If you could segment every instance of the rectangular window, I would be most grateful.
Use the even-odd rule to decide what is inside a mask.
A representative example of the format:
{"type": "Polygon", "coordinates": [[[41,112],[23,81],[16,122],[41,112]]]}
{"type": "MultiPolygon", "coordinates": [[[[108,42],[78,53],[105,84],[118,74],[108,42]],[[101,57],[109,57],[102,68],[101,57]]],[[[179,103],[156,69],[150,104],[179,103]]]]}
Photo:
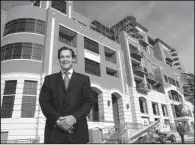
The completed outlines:
{"type": "Polygon", "coordinates": [[[43,50],[43,45],[35,44],[34,43],[33,52],[32,59],[39,60],[41,61],[42,60],[43,50]]]}
{"type": "Polygon", "coordinates": [[[21,115],[22,118],[34,118],[35,108],[36,110],[35,106],[36,108],[36,96],[23,96],[22,100],[21,115]]]}
{"type": "Polygon", "coordinates": [[[37,20],[33,19],[27,19],[26,22],[26,26],[25,30],[28,32],[34,32],[35,28],[35,21],[37,20]]]}
{"type": "Polygon", "coordinates": [[[22,56],[23,59],[31,59],[32,49],[32,43],[23,43],[22,56]]]}
{"type": "MultiPolygon", "coordinates": [[[[20,32],[25,32],[26,20],[27,19],[18,19],[17,22],[17,30],[15,31],[20,32]]],[[[16,29],[15,27],[14,29],[16,29]]]]}
{"type": "Polygon", "coordinates": [[[35,32],[42,34],[45,34],[45,22],[40,20],[37,20],[36,23],[36,28],[35,32]]]}
{"type": "Polygon", "coordinates": [[[5,60],[10,59],[11,59],[13,50],[13,44],[9,44],[9,46],[8,44],[5,52],[5,60]]]}
{"type": "Polygon", "coordinates": [[[100,64],[96,62],[85,58],[85,72],[98,76],[101,76],[100,69],[100,64]]]}
{"type": "Polygon", "coordinates": [[[163,116],[168,116],[167,106],[162,104],[161,106],[162,108],[163,116]]]}
{"type": "Polygon", "coordinates": [[[176,86],[176,84],[175,80],[169,77],[168,76],[169,82],[169,83],[175,86],[176,86]]]}
{"type": "Polygon", "coordinates": [[[108,62],[109,61],[115,64],[116,64],[117,61],[116,56],[116,52],[110,49],[105,46],[104,47],[105,58],[108,62]]]}
{"type": "Polygon", "coordinates": [[[66,14],[66,2],[64,1],[52,1],[52,8],[53,8],[65,14],[66,14]]]}
{"type": "Polygon", "coordinates": [[[13,80],[9,81],[5,81],[4,95],[15,94],[17,82],[16,80],[13,80]]]}
{"type": "Polygon", "coordinates": [[[12,59],[16,59],[21,58],[22,47],[22,43],[14,43],[14,47],[12,59]]]}
{"type": "Polygon", "coordinates": [[[3,46],[1,49],[1,61],[4,60],[5,54],[5,53],[7,46],[3,46]]]}
{"type": "Polygon", "coordinates": [[[84,38],[84,48],[93,52],[99,54],[99,48],[98,43],[85,37],[84,38]]]}
{"type": "Polygon", "coordinates": [[[158,104],[156,103],[152,103],[152,106],[154,115],[159,115],[159,113],[158,104]]]}
{"type": "Polygon", "coordinates": [[[7,143],[8,135],[8,131],[4,131],[2,132],[1,133],[1,143],[4,144],[5,143],[6,144],[7,143]]]}
{"type": "Polygon", "coordinates": [[[168,79],[166,75],[164,75],[165,81],[168,82],[168,79]]]}
{"type": "Polygon", "coordinates": [[[37,89],[37,81],[29,81],[25,80],[24,84],[23,95],[22,101],[21,112],[22,110],[21,115],[21,117],[24,118],[33,118],[34,116],[35,111],[36,107],[36,103],[37,89]]]}
{"type": "Polygon", "coordinates": [[[14,104],[15,96],[3,96],[2,106],[1,111],[1,118],[11,118],[12,116],[13,108],[14,104]]]}

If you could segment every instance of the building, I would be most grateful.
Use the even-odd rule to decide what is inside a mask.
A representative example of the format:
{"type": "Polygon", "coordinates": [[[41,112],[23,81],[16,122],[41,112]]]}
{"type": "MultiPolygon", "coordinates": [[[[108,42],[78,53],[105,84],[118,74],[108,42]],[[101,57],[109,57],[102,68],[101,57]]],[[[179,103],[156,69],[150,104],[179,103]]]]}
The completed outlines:
{"type": "Polygon", "coordinates": [[[187,100],[190,102],[192,102],[194,105],[194,75],[192,74],[186,73],[182,73],[181,75],[181,79],[183,83],[184,96],[186,99],[187,100]]]}
{"type": "MultiPolygon", "coordinates": [[[[87,118],[89,126],[91,143],[95,140],[92,129],[99,128],[103,130],[105,135],[115,126],[119,127],[124,131],[121,135],[124,141],[134,132],[161,118],[170,123],[173,129],[178,120],[180,120],[175,111],[178,105],[185,101],[181,85],[180,74],[178,69],[172,65],[173,60],[169,53],[174,50],[160,39],[153,39],[146,34],[148,30],[138,23],[134,17],[130,16],[109,28],[105,26],[97,21],[92,21],[73,10],[73,1],[33,1],[32,5],[15,7],[7,12],[1,11],[1,96],[1,140],[11,140],[19,142],[43,142],[45,118],[40,109],[38,98],[45,75],[60,71],[57,55],[57,51],[60,47],[65,46],[72,48],[76,53],[75,71],[88,75],[91,81],[91,85],[96,95],[96,100],[93,108],[87,118]]],[[[190,123],[194,122],[192,113],[187,122],[190,128],[190,123]]]]}

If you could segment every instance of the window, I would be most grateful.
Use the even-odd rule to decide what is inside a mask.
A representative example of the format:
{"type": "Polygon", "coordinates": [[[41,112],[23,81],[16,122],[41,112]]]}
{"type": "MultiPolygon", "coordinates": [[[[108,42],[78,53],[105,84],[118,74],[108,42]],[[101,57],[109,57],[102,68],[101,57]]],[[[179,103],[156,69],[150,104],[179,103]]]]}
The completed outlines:
{"type": "Polygon", "coordinates": [[[98,43],[85,37],[84,38],[84,48],[93,52],[99,54],[99,48],[98,43]]]}
{"type": "Polygon", "coordinates": [[[98,76],[101,76],[100,69],[100,64],[96,62],[85,58],[85,72],[98,76]]]}
{"type": "Polygon", "coordinates": [[[41,61],[43,53],[43,45],[35,44],[34,45],[33,50],[32,59],[36,60],[40,60],[41,61]]]}
{"type": "Polygon", "coordinates": [[[168,79],[166,75],[164,75],[165,81],[168,82],[168,79]]]}
{"type": "Polygon", "coordinates": [[[59,28],[59,41],[63,43],[76,48],[77,46],[77,33],[67,28],[60,25],[59,28]]]}
{"type": "Polygon", "coordinates": [[[110,68],[106,67],[106,72],[108,75],[118,77],[118,72],[117,71],[110,68]]]}
{"type": "Polygon", "coordinates": [[[176,85],[179,89],[179,84],[177,80],[176,83],[176,85]]]}
{"type": "Polygon", "coordinates": [[[4,132],[1,132],[1,142],[2,144],[7,143],[8,135],[8,131],[4,132]]]}
{"type": "Polygon", "coordinates": [[[169,82],[169,83],[175,86],[176,86],[175,80],[169,77],[168,76],[169,82]]]}
{"type": "Polygon", "coordinates": [[[5,54],[5,59],[4,57],[5,60],[10,59],[11,59],[13,49],[13,45],[11,44],[7,45],[7,46],[5,54]]]}
{"type": "Polygon", "coordinates": [[[11,81],[5,81],[5,85],[3,98],[1,112],[1,118],[11,118],[12,116],[13,109],[15,97],[17,81],[15,80],[11,81]]]}
{"type": "Polygon", "coordinates": [[[33,118],[34,116],[36,104],[37,88],[37,81],[26,81],[25,79],[23,93],[22,103],[21,112],[22,110],[21,115],[21,117],[24,118],[33,118]]]}
{"type": "Polygon", "coordinates": [[[140,112],[143,113],[148,113],[147,106],[146,99],[142,97],[139,98],[140,112]]]}
{"type": "Polygon", "coordinates": [[[153,102],[152,104],[153,114],[155,115],[159,115],[159,111],[158,104],[153,102]]]}
{"type": "Polygon", "coordinates": [[[116,52],[104,46],[105,58],[106,60],[111,62],[115,64],[116,64],[116,52]]]}
{"type": "Polygon", "coordinates": [[[61,0],[62,1],[52,1],[52,8],[53,8],[65,14],[66,14],[66,2],[61,0]]]}
{"type": "Polygon", "coordinates": [[[38,20],[30,18],[25,18],[21,19],[13,20],[5,24],[5,28],[3,36],[13,33],[20,32],[29,32],[36,33],[34,32],[41,34],[45,34],[45,22],[41,20],[38,20]]]}
{"type": "Polygon", "coordinates": [[[162,104],[161,106],[162,108],[163,116],[168,116],[167,106],[162,104]]]}
{"type": "Polygon", "coordinates": [[[1,61],[11,59],[30,59],[32,58],[33,60],[37,60],[41,61],[43,56],[43,45],[38,44],[26,43],[12,43],[14,44],[9,44],[2,47],[1,50],[1,61]]]}
{"type": "Polygon", "coordinates": [[[38,1],[33,1],[33,6],[41,7],[40,6],[40,0],[36,0],[38,1]]]}

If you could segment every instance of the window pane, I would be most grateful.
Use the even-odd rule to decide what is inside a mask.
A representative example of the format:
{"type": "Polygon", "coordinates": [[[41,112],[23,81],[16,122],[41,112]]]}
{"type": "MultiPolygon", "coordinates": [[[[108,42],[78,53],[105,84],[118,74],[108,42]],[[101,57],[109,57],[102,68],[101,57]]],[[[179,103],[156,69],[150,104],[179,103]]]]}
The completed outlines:
{"type": "Polygon", "coordinates": [[[15,80],[11,81],[5,81],[4,95],[5,94],[15,94],[17,81],[15,80]]]}
{"type": "Polygon", "coordinates": [[[13,44],[9,44],[8,46],[7,44],[7,48],[5,54],[5,60],[10,59],[11,59],[13,48],[13,44]]]}
{"type": "Polygon", "coordinates": [[[15,43],[14,46],[13,54],[12,59],[22,58],[21,57],[22,47],[22,43],[15,43]]]}
{"type": "Polygon", "coordinates": [[[43,45],[35,44],[34,45],[33,50],[33,54],[32,59],[39,60],[43,59],[42,58],[43,52],[43,45]]]}
{"type": "Polygon", "coordinates": [[[41,21],[42,20],[37,20],[36,27],[36,32],[41,34],[45,34],[45,22],[41,21]]]}
{"type": "Polygon", "coordinates": [[[52,8],[54,8],[59,11],[65,14],[66,14],[66,2],[64,1],[52,1],[52,8]]]}
{"type": "Polygon", "coordinates": [[[1,61],[4,60],[5,55],[5,51],[7,46],[3,46],[1,49],[1,61]]]}
{"type": "Polygon", "coordinates": [[[24,32],[25,30],[26,23],[26,19],[18,19],[17,22],[17,32],[24,32]]]}
{"type": "Polygon", "coordinates": [[[26,28],[25,28],[27,32],[34,32],[35,28],[35,24],[36,20],[34,19],[27,19],[26,24],[26,28]]]}
{"type": "Polygon", "coordinates": [[[16,31],[17,27],[17,22],[18,21],[14,20],[12,21],[7,24],[5,30],[6,28],[6,34],[4,35],[8,34],[17,32],[16,31]]]}
{"type": "Polygon", "coordinates": [[[23,43],[23,47],[22,52],[23,50],[22,54],[22,58],[25,59],[31,59],[32,49],[32,43],[23,43]]]}
{"type": "Polygon", "coordinates": [[[2,106],[1,111],[1,118],[11,118],[12,116],[13,108],[15,97],[16,96],[3,96],[2,106]]]}
{"type": "Polygon", "coordinates": [[[21,109],[22,113],[21,111],[21,117],[24,118],[33,118],[34,116],[35,109],[36,105],[36,96],[23,96],[21,109]]]}
{"type": "Polygon", "coordinates": [[[37,82],[35,81],[26,81],[25,79],[24,85],[23,94],[36,95],[37,93],[37,82]]]}

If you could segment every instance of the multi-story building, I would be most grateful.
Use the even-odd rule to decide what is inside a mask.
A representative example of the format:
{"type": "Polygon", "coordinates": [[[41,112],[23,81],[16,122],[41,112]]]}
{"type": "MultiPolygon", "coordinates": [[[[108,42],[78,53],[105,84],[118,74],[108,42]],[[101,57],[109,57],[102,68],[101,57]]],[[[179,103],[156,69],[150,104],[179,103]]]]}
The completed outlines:
{"type": "MultiPolygon", "coordinates": [[[[57,72],[61,69],[58,63],[57,52],[60,47],[65,46],[72,48],[76,55],[76,61],[74,67],[75,71],[89,76],[91,81],[91,86],[94,91],[96,100],[93,108],[87,118],[90,130],[96,128],[103,129],[119,125],[122,129],[127,128],[122,135],[124,140],[137,130],[160,118],[171,124],[174,129],[176,121],[183,119],[176,114],[175,110],[179,104],[185,102],[182,92],[181,82],[179,76],[179,70],[172,65],[172,58],[169,53],[174,50],[160,39],[153,39],[147,35],[148,30],[138,23],[134,17],[128,17],[110,28],[107,27],[97,21],[92,21],[73,10],[73,1],[35,1],[32,5],[15,7],[7,12],[1,11],[1,110],[1,136],[2,140],[19,140],[21,143],[25,139],[39,139],[39,142],[43,142],[45,118],[41,111],[38,100],[40,91],[45,75],[57,72]]],[[[186,121],[189,128],[191,121],[193,124],[193,113],[186,121]]],[[[97,138],[94,138],[90,135],[91,143],[97,138]]]]}

